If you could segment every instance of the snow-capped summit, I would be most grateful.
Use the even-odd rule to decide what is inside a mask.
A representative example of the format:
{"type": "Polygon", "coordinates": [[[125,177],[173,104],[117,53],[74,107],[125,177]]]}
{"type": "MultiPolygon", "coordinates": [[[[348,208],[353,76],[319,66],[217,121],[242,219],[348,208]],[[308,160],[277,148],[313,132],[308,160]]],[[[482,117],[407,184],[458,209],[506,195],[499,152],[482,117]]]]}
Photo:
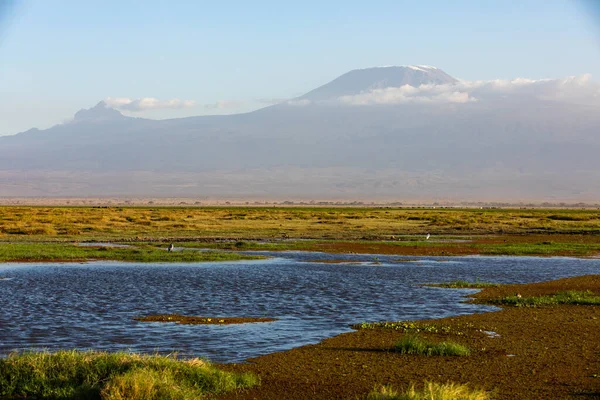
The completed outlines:
{"type": "Polygon", "coordinates": [[[330,100],[336,99],[342,96],[356,95],[362,93],[375,89],[391,87],[398,87],[406,85],[417,87],[424,84],[455,84],[457,80],[440,69],[432,66],[422,65],[411,65],[407,66],[385,66],[353,70],[322,86],[302,96],[301,99],[306,99],[311,101],[330,100]]]}

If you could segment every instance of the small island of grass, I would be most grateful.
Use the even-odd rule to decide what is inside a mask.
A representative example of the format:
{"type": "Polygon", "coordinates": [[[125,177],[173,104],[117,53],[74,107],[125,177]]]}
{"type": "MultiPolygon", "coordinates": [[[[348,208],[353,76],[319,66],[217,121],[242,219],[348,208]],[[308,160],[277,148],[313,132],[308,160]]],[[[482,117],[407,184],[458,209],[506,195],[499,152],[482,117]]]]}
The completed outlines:
{"type": "Polygon", "coordinates": [[[497,283],[485,282],[476,280],[475,282],[471,282],[464,280],[457,280],[453,281],[440,283],[428,283],[421,286],[430,287],[449,288],[460,289],[475,289],[493,287],[497,287],[501,285],[497,283]]]}
{"type": "Polygon", "coordinates": [[[276,319],[263,317],[256,318],[250,317],[212,317],[190,316],[186,316],[174,314],[164,314],[160,315],[153,315],[134,318],[134,320],[142,322],[168,322],[182,324],[187,324],[218,325],[241,324],[250,323],[272,322],[277,320],[276,319]]]}

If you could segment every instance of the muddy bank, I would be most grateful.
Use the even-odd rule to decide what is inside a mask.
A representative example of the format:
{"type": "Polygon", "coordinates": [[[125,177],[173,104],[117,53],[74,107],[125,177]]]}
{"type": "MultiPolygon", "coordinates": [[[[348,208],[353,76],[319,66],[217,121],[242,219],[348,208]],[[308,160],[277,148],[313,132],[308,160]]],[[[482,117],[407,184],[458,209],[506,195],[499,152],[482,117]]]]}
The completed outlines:
{"type": "MultiPolygon", "coordinates": [[[[250,364],[229,364],[222,367],[234,371],[249,371],[261,376],[262,386],[258,388],[222,397],[228,399],[361,399],[378,384],[391,384],[399,388],[406,388],[410,382],[420,383],[426,380],[466,383],[494,392],[493,399],[590,399],[600,397],[600,307],[562,305],[539,308],[506,308],[496,312],[428,321],[448,329],[440,329],[438,333],[420,333],[424,337],[436,340],[452,340],[471,347],[472,355],[465,357],[430,357],[402,355],[391,350],[393,344],[406,333],[389,329],[367,329],[341,335],[316,344],[249,360],[250,364]]],[[[475,296],[477,301],[512,295],[517,292],[527,295],[549,294],[567,290],[590,290],[600,295],[600,274],[529,285],[508,285],[485,289],[475,296]]]]}

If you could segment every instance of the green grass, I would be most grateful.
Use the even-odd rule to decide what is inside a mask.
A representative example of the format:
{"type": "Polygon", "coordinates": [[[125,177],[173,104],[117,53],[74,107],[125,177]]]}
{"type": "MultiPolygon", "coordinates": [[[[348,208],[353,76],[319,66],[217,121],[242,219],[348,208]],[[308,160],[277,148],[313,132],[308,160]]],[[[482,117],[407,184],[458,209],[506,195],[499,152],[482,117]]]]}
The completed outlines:
{"type": "Polygon", "coordinates": [[[518,295],[510,296],[499,299],[493,299],[485,302],[497,304],[521,307],[534,307],[556,305],[562,304],[581,305],[600,305],[600,296],[597,295],[590,291],[566,291],[551,295],[524,297],[519,297],[518,295]]]}
{"type": "Polygon", "coordinates": [[[133,246],[129,248],[101,247],[84,247],[71,244],[59,243],[0,243],[0,262],[37,261],[79,261],[102,260],[112,260],[134,262],[187,262],[232,261],[246,259],[256,259],[260,257],[246,255],[230,252],[208,252],[184,251],[168,252],[165,245],[161,248],[149,246],[133,246]]]}
{"type": "Polygon", "coordinates": [[[400,393],[389,386],[383,386],[369,394],[367,400],[490,400],[489,394],[484,391],[471,389],[466,385],[451,383],[440,384],[433,382],[425,381],[424,386],[422,390],[417,390],[414,384],[411,384],[408,391],[400,393]]]}
{"type": "Polygon", "coordinates": [[[482,288],[493,287],[497,287],[501,284],[486,282],[484,282],[477,280],[475,282],[471,282],[463,280],[456,280],[448,282],[440,283],[435,283],[425,284],[422,286],[435,287],[445,288],[470,289],[482,288]]]}
{"type": "Polygon", "coordinates": [[[394,347],[395,350],[403,354],[433,356],[466,356],[470,354],[470,351],[467,347],[457,343],[448,341],[440,342],[439,343],[427,341],[415,335],[409,335],[403,337],[394,347]]]}
{"type": "Polygon", "coordinates": [[[35,397],[49,399],[67,399],[71,398],[86,399],[126,400],[176,399],[180,400],[195,399],[258,385],[258,378],[249,374],[236,374],[222,371],[199,359],[184,361],[172,356],[148,356],[126,353],[119,353],[68,351],[60,351],[55,353],[43,352],[27,352],[19,354],[12,354],[0,361],[0,398],[11,397],[35,397]]]}

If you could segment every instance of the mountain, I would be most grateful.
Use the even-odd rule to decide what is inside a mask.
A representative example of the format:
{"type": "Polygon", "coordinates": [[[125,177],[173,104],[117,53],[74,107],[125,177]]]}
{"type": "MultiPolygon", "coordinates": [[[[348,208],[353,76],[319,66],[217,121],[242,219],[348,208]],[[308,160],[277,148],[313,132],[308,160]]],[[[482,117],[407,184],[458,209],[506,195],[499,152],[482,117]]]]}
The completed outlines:
{"type": "Polygon", "coordinates": [[[370,91],[374,89],[381,89],[389,87],[400,87],[406,85],[418,87],[424,84],[432,84],[436,85],[445,84],[455,84],[457,80],[436,67],[428,66],[387,66],[353,70],[322,86],[309,92],[299,98],[313,101],[334,99],[343,96],[354,95],[370,91]]]}
{"type": "MultiPolygon", "coordinates": [[[[250,198],[340,199],[545,200],[595,200],[600,194],[600,187],[589,183],[600,181],[600,106],[571,100],[573,93],[564,82],[534,81],[463,83],[435,67],[410,66],[372,68],[352,71],[292,101],[245,114],[158,120],[128,117],[100,102],[93,108],[77,112],[72,121],[44,130],[33,129],[13,136],[0,137],[0,196],[97,196],[112,195],[186,197],[199,196],[250,198]]],[[[581,81],[572,85],[578,92],[581,81]]]]}
{"type": "Polygon", "coordinates": [[[104,101],[100,101],[95,107],[88,109],[83,109],[79,111],[74,115],[73,122],[80,122],[85,121],[89,122],[94,121],[122,120],[130,117],[124,116],[118,111],[109,107],[104,101]]]}

